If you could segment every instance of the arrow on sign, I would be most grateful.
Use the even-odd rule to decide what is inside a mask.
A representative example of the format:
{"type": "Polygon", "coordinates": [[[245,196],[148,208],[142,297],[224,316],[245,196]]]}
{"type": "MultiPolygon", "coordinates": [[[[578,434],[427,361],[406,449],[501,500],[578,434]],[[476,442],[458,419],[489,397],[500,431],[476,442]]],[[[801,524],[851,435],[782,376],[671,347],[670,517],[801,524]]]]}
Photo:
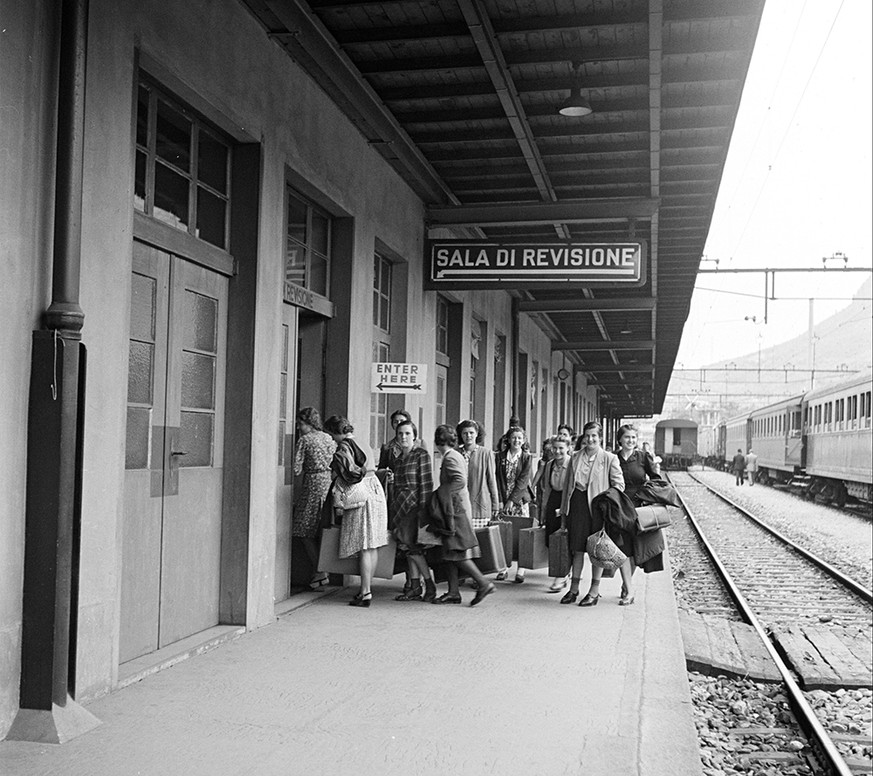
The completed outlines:
{"type": "Polygon", "coordinates": [[[421,384],[408,385],[398,384],[390,383],[392,384],[387,384],[379,382],[376,387],[381,391],[387,388],[393,387],[402,386],[404,390],[413,391],[421,391],[421,384]]]}

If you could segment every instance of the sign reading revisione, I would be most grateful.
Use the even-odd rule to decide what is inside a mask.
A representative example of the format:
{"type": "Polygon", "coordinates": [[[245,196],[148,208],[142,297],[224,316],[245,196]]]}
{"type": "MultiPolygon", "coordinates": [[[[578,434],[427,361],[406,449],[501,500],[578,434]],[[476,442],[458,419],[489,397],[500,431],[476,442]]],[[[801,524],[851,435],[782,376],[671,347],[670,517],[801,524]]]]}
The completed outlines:
{"type": "Polygon", "coordinates": [[[371,393],[427,393],[427,364],[421,364],[386,362],[372,363],[371,378],[371,393]]]}
{"type": "Polygon", "coordinates": [[[617,284],[625,286],[638,286],[644,283],[645,242],[591,243],[566,241],[531,243],[507,243],[484,240],[433,240],[426,243],[429,277],[426,283],[429,288],[453,287],[458,288],[480,288],[490,286],[528,286],[549,287],[564,283],[575,283],[596,285],[617,284]]]}

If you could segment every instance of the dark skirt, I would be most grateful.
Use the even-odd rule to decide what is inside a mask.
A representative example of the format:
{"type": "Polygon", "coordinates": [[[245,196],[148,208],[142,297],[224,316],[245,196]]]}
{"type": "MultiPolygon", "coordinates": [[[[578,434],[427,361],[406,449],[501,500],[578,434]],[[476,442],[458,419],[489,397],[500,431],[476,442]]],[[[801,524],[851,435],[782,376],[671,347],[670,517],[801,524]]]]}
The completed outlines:
{"type": "Polygon", "coordinates": [[[569,549],[571,553],[578,552],[585,552],[588,538],[592,534],[602,529],[603,523],[592,515],[590,510],[586,492],[574,488],[570,501],[567,523],[569,549]]]}
{"type": "Polygon", "coordinates": [[[549,547],[549,536],[561,527],[561,519],[560,514],[555,514],[560,511],[562,496],[562,491],[558,490],[552,490],[548,500],[544,508],[544,519],[543,523],[546,529],[546,546],[549,547]]]}

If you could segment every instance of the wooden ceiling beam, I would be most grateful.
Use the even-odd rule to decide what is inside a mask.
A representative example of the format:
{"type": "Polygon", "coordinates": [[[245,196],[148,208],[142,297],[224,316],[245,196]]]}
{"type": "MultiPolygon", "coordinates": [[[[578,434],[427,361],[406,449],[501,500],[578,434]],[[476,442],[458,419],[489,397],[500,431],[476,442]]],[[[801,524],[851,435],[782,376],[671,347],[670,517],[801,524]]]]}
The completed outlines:
{"type": "Polygon", "coordinates": [[[561,313],[584,312],[626,312],[649,311],[655,308],[656,302],[654,298],[592,299],[581,299],[574,296],[569,298],[551,299],[519,300],[518,305],[519,312],[532,313],[561,313]]]}
{"type": "Polygon", "coordinates": [[[578,352],[607,351],[611,350],[616,351],[647,350],[651,350],[655,345],[655,340],[630,340],[626,341],[614,340],[601,342],[588,340],[589,341],[558,341],[552,343],[552,351],[574,351],[578,352]]]}
{"type": "Polygon", "coordinates": [[[442,226],[505,225],[568,223],[593,223],[623,221],[630,219],[648,219],[657,211],[659,201],[649,198],[609,198],[572,201],[532,203],[526,202],[504,203],[489,205],[466,206],[462,205],[446,206],[435,205],[427,208],[426,219],[430,228],[442,226]]]}

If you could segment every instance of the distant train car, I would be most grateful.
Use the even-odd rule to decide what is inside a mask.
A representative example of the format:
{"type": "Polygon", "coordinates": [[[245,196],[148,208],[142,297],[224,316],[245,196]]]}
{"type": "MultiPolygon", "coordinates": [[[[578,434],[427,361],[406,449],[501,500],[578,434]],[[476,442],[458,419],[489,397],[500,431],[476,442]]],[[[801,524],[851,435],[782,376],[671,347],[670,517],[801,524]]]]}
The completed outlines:
{"type": "Polygon", "coordinates": [[[671,419],[659,421],[655,426],[655,455],[661,457],[665,468],[685,468],[693,463],[698,454],[697,443],[698,424],[694,421],[689,419],[671,419]]]}
{"type": "Polygon", "coordinates": [[[867,372],[835,385],[809,392],[802,399],[805,477],[797,480],[807,496],[842,506],[849,496],[869,503],[873,498],[873,428],[871,424],[871,388],[873,377],[867,372]]]}
{"type": "Polygon", "coordinates": [[[753,449],[758,457],[758,469],[757,480],[762,483],[788,483],[793,477],[801,472],[803,466],[802,411],[802,394],[753,411],[749,416],[749,447],[743,450],[753,449]]]}
{"type": "Polygon", "coordinates": [[[745,456],[751,443],[749,412],[727,419],[724,423],[724,459],[728,468],[731,461],[739,449],[745,456]]]}

